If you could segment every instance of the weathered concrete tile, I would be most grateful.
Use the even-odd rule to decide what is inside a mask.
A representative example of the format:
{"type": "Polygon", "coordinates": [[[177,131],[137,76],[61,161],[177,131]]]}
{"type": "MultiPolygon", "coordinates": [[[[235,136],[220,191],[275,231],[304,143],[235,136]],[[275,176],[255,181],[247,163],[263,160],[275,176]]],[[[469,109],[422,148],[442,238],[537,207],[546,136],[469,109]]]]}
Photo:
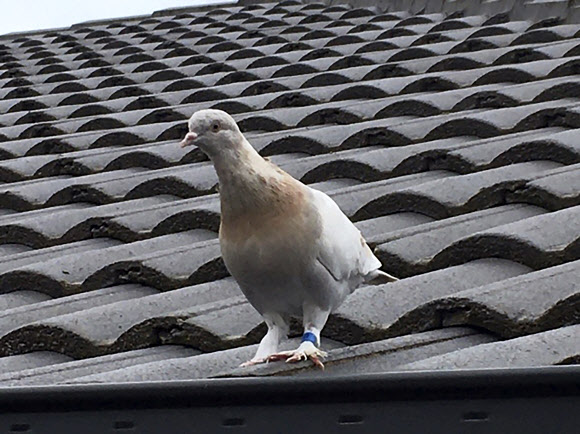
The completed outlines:
{"type": "Polygon", "coordinates": [[[548,331],[499,342],[489,343],[468,348],[399,366],[396,370],[433,370],[499,368],[514,368],[547,366],[565,363],[569,361],[577,360],[580,350],[580,325],[574,325],[548,331]]]}
{"type": "Polygon", "coordinates": [[[415,276],[385,285],[361,287],[348,297],[345,301],[330,318],[322,334],[336,340],[351,344],[355,344],[437,328],[442,326],[441,320],[435,315],[416,314],[424,305],[434,300],[471,288],[476,288],[493,281],[500,281],[528,272],[529,268],[510,261],[494,259],[486,259],[415,276]]]}
{"type": "Polygon", "coordinates": [[[334,349],[329,349],[328,356],[324,359],[325,369],[323,373],[309,361],[294,364],[278,363],[273,363],[246,368],[239,368],[219,375],[220,377],[253,376],[274,376],[287,375],[301,377],[344,375],[357,375],[393,371],[397,366],[435,356],[496,341],[491,335],[483,334],[468,328],[451,328],[402,336],[374,342],[334,349]]]}
{"type": "Polygon", "coordinates": [[[393,272],[398,271],[399,275],[403,276],[416,274],[432,268],[432,262],[436,256],[442,253],[461,240],[481,231],[501,225],[547,213],[543,209],[527,205],[506,205],[502,206],[426,223],[418,226],[371,236],[368,241],[377,245],[376,252],[387,269],[393,272]]]}
{"type": "Polygon", "coordinates": [[[195,315],[202,316],[214,311],[245,302],[235,282],[231,278],[197,286],[183,288],[165,293],[148,295],[137,288],[133,298],[123,294],[103,305],[78,309],[91,295],[99,298],[99,294],[86,293],[84,297],[77,296],[69,303],[64,299],[38,306],[38,312],[26,312],[27,317],[21,319],[15,318],[8,312],[4,320],[3,336],[0,340],[1,351],[5,354],[15,354],[44,348],[71,355],[76,358],[92,357],[103,354],[141,348],[162,343],[184,343],[198,347],[203,346],[202,335],[184,332],[183,326],[186,319],[195,315]],[[64,306],[63,310],[70,313],[59,314],[57,309],[60,305],[64,306]]]}
{"type": "Polygon", "coordinates": [[[428,317],[430,312],[436,312],[443,326],[467,324],[487,329],[503,337],[514,337],[576,324],[578,320],[580,289],[575,285],[580,267],[580,261],[576,261],[553,267],[455,293],[434,301],[421,309],[428,317]]]}
{"type": "MultiPolygon", "coordinates": [[[[70,361],[66,356],[58,355],[61,359],[58,363],[54,363],[49,366],[28,367],[22,364],[20,370],[0,375],[0,386],[50,385],[66,382],[72,379],[89,375],[106,375],[107,372],[121,369],[125,367],[150,363],[157,360],[173,360],[194,355],[199,352],[193,349],[178,346],[164,345],[162,346],[124,352],[81,360],[70,361]]],[[[25,356],[12,356],[16,358],[25,356]]],[[[43,353],[35,352],[34,355],[43,353]]]]}

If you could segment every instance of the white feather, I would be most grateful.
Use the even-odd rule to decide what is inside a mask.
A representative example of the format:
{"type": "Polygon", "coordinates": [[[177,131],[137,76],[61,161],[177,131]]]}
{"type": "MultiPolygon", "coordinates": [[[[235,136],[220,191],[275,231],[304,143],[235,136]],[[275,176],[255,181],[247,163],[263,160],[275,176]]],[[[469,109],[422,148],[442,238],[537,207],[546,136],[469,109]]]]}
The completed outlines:
{"type": "Polygon", "coordinates": [[[354,290],[360,283],[366,280],[368,275],[380,268],[381,264],[372,252],[364,240],[360,232],[331,198],[321,191],[310,189],[314,198],[314,203],[321,218],[322,233],[318,241],[318,260],[332,275],[337,282],[348,282],[350,291],[354,290]]]}

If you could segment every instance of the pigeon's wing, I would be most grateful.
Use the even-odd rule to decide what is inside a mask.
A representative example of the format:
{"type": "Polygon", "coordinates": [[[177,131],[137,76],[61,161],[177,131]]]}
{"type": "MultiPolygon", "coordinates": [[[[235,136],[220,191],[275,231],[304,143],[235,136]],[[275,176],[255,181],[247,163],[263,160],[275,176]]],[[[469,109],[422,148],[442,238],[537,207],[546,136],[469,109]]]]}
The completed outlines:
{"type": "Polygon", "coordinates": [[[311,189],[313,197],[321,222],[321,234],[318,240],[318,252],[317,259],[337,281],[359,281],[380,268],[381,264],[372,252],[359,231],[340,209],[336,203],[324,193],[317,190],[311,189]]]}

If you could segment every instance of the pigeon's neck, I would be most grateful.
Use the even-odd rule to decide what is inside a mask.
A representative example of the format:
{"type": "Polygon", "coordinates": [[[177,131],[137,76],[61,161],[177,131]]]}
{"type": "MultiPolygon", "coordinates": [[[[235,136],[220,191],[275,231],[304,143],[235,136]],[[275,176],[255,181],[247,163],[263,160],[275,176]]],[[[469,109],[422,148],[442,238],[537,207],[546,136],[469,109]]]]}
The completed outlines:
{"type": "Polygon", "coordinates": [[[225,147],[219,154],[212,157],[213,163],[219,179],[220,184],[220,188],[228,184],[244,181],[251,182],[256,170],[263,170],[267,163],[244,138],[241,142],[235,145],[225,147]]]}
{"type": "Polygon", "coordinates": [[[213,160],[219,180],[222,219],[234,218],[255,213],[271,213],[273,204],[289,202],[293,199],[282,197],[292,194],[293,189],[300,189],[300,183],[258,154],[245,139],[241,146],[237,147],[230,152],[222,154],[213,160]]]}

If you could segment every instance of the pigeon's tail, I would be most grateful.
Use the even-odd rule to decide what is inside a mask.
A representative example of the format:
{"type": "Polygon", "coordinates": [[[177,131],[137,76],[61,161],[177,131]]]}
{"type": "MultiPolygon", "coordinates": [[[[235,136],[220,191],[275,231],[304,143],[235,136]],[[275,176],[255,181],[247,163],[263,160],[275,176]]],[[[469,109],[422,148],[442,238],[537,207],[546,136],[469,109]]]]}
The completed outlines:
{"type": "Polygon", "coordinates": [[[365,279],[368,284],[376,285],[394,282],[399,280],[399,279],[387,273],[377,269],[368,274],[365,279]]]}

